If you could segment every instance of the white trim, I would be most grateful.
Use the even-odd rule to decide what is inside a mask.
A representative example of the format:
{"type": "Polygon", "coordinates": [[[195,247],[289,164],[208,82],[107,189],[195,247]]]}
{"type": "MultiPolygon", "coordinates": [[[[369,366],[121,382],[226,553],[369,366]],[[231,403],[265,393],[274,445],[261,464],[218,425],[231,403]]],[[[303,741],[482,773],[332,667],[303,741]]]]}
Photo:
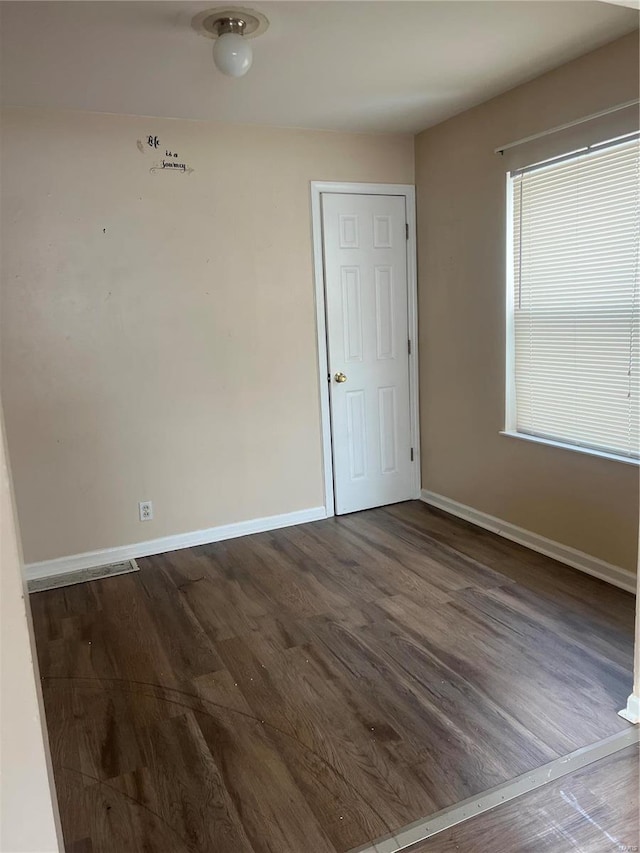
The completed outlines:
{"type": "Polygon", "coordinates": [[[73,555],[25,565],[24,571],[27,581],[39,578],[52,577],[69,572],[82,571],[86,569],[196,546],[319,520],[327,517],[325,506],[320,506],[273,516],[258,518],[211,528],[163,537],[152,540],[73,555]]]}
{"type": "Polygon", "coordinates": [[[611,452],[603,451],[583,445],[573,444],[543,437],[528,433],[518,432],[513,429],[506,429],[498,432],[499,434],[507,437],[520,439],[566,450],[575,451],[594,456],[614,461],[637,466],[640,466],[640,459],[635,457],[625,456],[611,452]]]}
{"type": "Polygon", "coordinates": [[[618,712],[621,717],[634,724],[640,724],[640,697],[632,693],[628,698],[626,708],[618,712]]]}
{"type": "Polygon", "coordinates": [[[505,251],[506,287],[505,347],[506,358],[505,369],[505,430],[514,430],[516,426],[515,344],[514,276],[513,259],[513,208],[512,177],[507,171],[506,178],[506,240],[505,251]]]}
{"type": "Polygon", "coordinates": [[[408,321],[411,350],[409,364],[411,441],[414,451],[414,467],[413,471],[414,497],[419,498],[421,478],[420,456],[419,385],[417,275],[417,251],[415,187],[411,185],[328,182],[311,181],[311,209],[318,363],[320,395],[321,426],[326,517],[334,515],[333,471],[329,393],[323,246],[321,199],[322,193],[336,193],[370,195],[391,195],[404,197],[408,228],[407,253],[408,321]]]}
{"type": "Polygon", "coordinates": [[[502,154],[507,150],[535,140],[579,125],[621,110],[633,107],[640,103],[640,99],[634,99],[569,122],[551,128],[506,144],[494,149],[494,154],[502,154]]]}
{"type": "Polygon", "coordinates": [[[606,562],[569,546],[554,541],[446,497],[423,489],[421,493],[421,500],[426,503],[522,545],[607,582],[631,593],[636,593],[636,575],[630,571],[606,562]]]}
{"type": "Polygon", "coordinates": [[[408,190],[406,198],[406,210],[409,238],[407,242],[408,309],[408,315],[409,337],[411,341],[411,351],[409,359],[410,387],[410,400],[411,438],[414,451],[414,494],[416,498],[420,496],[421,484],[420,436],[419,391],[418,309],[417,260],[417,237],[415,188],[411,186],[408,190]]]}
{"type": "Polygon", "coordinates": [[[322,447],[325,501],[327,517],[335,514],[330,413],[328,378],[328,358],[326,340],[326,317],[325,302],[321,191],[317,182],[311,182],[311,208],[315,295],[316,326],[319,379],[322,447]]]}

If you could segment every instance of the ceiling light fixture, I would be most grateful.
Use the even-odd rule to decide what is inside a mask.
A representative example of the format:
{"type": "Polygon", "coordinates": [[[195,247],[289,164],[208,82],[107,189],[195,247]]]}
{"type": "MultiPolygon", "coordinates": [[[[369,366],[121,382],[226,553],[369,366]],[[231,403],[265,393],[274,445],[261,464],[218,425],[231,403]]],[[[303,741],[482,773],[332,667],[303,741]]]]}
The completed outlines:
{"type": "Polygon", "coordinates": [[[250,44],[244,38],[243,34],[247,23],[239,18],[228,18],[218,21],[218,36],[213,48],[213,56],[215,64],[220,71],[228,76],[239,77],[247,73],[251,66],[253,58],[253,52],[250,44]]]}
{"type": "Polygon", "coordinates": [[[245,76],[252,64],[253,52],[248,40],[261,34],[270,26],[267,18],[259,12],[241,7],[221,7],[200,13],[192,21],[192,27],[200,34],[215,40],[213,55],[215,65],[225,75],[235,77],[245,76]]]}

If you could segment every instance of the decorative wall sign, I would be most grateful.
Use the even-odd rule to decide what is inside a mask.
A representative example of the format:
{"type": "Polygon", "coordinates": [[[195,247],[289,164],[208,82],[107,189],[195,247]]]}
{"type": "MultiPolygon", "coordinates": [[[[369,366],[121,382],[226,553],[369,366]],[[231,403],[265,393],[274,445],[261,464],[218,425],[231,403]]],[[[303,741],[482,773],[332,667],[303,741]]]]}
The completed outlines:
{"type": "MultiPolygon", "coordinates": [[[[184,174],[189,174],[195,170],[185,162],[180,162],[178,152],[167,148],[163,159],[159,162],[154,162],[149,170],[152,175],[157,172],[168,171],[180,172],[184,174]]],[[[144,141],[138,139],[136,143],[139,151],[144,154],[146,150],[158,153],[158,149],[162,147],[159,137],[155,134],[149,134],[144,141]]]]}
{"type": "Polygon", "coordinates": [[[149,170],[152,174],[161,171],[167,170],[180,171],[187,174],[192,172],[195,170],[186,164],[172,160],[163,160],[159,163],[154,163],[149,170]]]}

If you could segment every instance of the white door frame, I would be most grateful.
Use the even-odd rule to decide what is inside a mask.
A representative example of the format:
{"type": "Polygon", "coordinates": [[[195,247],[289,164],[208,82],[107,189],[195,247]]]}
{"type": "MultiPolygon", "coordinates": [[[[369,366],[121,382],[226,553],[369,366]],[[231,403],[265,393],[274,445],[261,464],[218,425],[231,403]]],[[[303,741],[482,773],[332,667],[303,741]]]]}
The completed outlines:
{"type": "Polygon", "coordinates": [[[414,450],[413,469],[413,498],[419,498],[421,485],[419,409],[418,398],[419,381],[418,370],[418,331],[415,186],[403,184],[386,184],[317,182],[313,181],[311,185],[311,202],[318,360],[321,416],[325,503],[327,517],[335,515],[331,434],[326,317],[326,301],[323,250],[321,195],[327,193],[404,196],[408,226],[407,253],[408,321],[411,350],[409,356],[409,379],[411,443],[414,450]]]}

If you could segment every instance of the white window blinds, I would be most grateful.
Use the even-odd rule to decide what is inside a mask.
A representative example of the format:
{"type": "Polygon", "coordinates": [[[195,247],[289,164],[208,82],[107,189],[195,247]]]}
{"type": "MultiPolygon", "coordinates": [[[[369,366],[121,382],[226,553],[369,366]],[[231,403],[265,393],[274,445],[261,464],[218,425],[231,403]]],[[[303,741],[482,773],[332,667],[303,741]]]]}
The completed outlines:
{"type": "Polygon", "coordinates": [[[510,174],[512,270],[510,295],[513,363],[509,428],[519,432],[632,457],[639,456],[640,398],[639,251],[640,229],[640,150],[637,137],[510,174]]]}

